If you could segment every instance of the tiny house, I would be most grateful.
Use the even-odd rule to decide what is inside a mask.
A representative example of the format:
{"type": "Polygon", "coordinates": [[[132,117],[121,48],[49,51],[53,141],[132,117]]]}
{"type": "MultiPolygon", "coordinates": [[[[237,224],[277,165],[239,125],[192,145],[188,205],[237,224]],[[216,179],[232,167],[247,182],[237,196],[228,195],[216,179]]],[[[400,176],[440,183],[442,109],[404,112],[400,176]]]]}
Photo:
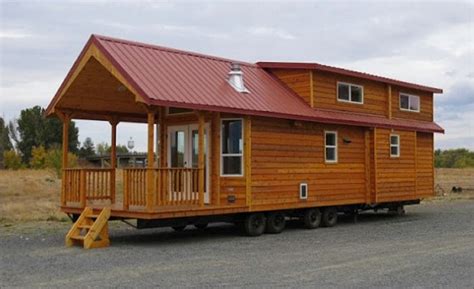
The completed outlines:
{"type": "Polygon", "coordinates": [[[356,213],[361,210],[385,208],[402,214],[405,205],[418,203],[422,199],[433,195],[434,180],[433,161],[434,133],[443,133],[443,129],[434,122],[433,106],[435,93],[443,93],[440,89],[315,63],[258,62],[249,63],[102,36],[92,35],[47,108],[47,115],[59,117],[63,122],[63,156],[67,156],[68,126],[71,119],[101,120],[110,123],[111,156],[109,168],[69,168],[67,158],[63,157],[61,210],[73,217],[75,223],[66,237],[67,245],[80,244],[87,248],[109,245],[107,226],[108,221],[134,219],[138,228],[169,226],[181,231],[189,224],[203,229],[210,222],[228,221],[239,224],[247,235],[257,236],[263,233],[278,233],[282,231],[288,218],[300,218],[307,228],[336,225],[338,213],[356,213]],[[117,130],[124,121],[147,124],[147,167],[117,170],[116,143],[117,130]]]}

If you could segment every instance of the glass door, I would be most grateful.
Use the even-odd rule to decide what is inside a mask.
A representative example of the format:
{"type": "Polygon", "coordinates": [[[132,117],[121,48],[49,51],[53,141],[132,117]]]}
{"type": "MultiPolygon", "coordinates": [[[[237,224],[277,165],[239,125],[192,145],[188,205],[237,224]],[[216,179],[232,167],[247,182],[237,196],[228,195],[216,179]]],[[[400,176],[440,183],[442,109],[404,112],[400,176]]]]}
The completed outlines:
{"type": "MultiPolygon", "coordinates": [[[[168,127],[168,135],[169,139],[168,144],[168,150],[169,168],[198,168],[199,141],[198,124],[190,124],[192,125],[172,126],[168,127]]],[[[186,178],[184,182],[179,180],[170,180],[172,196],[178,198],[178,193],[184,191],[184,185],[189,190],[194,191],[191,197],[195,197],[195,193],[197,193],[197,186],[194,185],[192,178],[186,178]]],[[[205,185],[204,202],[209,204],[209,179],[208,160],[208,137],[209,125],[205,124],[204,153],[205,159],[204,163],[205,177],[205,185]]]]}

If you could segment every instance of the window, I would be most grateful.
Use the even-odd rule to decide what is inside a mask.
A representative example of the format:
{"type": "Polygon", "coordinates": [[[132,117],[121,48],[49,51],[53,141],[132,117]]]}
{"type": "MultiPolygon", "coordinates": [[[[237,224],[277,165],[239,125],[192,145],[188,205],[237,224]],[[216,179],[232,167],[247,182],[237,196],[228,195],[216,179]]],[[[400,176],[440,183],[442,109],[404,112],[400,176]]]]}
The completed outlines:
{"type": "Polygon", "coordinates": [[[399,135],[390,134],[390,156],[393,157],[399,157],[400,155],[400,139],[399,135]]]}
{"type": "Polygon", "coordinates": [[[332,132],[326,131],[325,134],[325,159],[326,163],[333,163],[337,162],[337,132],[332,132]]]}
{"type": "Polygon", "coordinates": [[[400,109],[402,110],[415,112],[419,112],[420,110],[420,100],[419,96],[402,93],[400,93],[400,109]]]}
{"type": "Polygon", "coordinates": [[[193,111],[194,110],[182,108],[168,107],[167,111],[168,115],[185,114],[192,113],[193,111]]]}
{"type": "Polygon", "coordinates": [[[353,103],[362,104],[363,102],[363,86],[352,84],[340,82],[338,82],[337,85],[337,93],[338,101],[345,102],[349,102],[353,103]]]}
{"type": "Polygon", "coordinates": [[[223,119],[221,123],[221,176],[243,176],[243,131],[243,119],[223,119]]]}
{"type": "Polygon", "coordinates": [[[300,199],[307,199],[308,197],[308,184],[306,183],[300,183],[300,199]]]}

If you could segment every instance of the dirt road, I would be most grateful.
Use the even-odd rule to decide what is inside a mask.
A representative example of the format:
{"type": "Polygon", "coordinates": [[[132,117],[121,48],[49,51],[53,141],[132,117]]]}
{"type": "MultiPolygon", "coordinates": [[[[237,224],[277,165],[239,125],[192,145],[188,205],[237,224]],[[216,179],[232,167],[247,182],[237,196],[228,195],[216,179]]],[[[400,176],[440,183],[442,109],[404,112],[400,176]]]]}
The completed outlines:
{"type": "Polygon", "coordinates": [[[0,228],[0,287],[43,288],[97,288],[163,287],[196,288],[221,287],[274,288],[474,288],[474,200],[446,202],[433,202],[407,208],[407,215],[403,217],[391,217],[381,214],[364,214],[355,225],[350,219],[342,219],[336,228],[307,230],[294,223],[280,235],[266,235],[256,238],[243,237],[230,225],[213,226],[203,231],[191,229],[181,233],[175,233],[168,229],[153,229],[140,231],[121,225],[111,226],[111,247],[87,251],[76,247],[66,248],[63,242],[69,223],[43,223],[37,228],[31,224],[0,228]]]}

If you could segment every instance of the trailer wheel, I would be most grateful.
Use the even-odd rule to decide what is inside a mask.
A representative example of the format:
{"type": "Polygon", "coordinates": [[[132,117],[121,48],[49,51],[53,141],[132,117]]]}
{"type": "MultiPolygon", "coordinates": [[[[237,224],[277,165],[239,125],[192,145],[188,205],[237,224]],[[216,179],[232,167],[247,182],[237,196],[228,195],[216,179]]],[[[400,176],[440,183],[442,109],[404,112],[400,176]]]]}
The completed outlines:
{"type": "Polygon", "coordinates": [[[202,230],[206,228],[207,228],[208,224],[209,223],[196,223],[198,224],[194,224],[194,228],[195,227],[198,229],[202,230]]]}
{"type": "Polygon", "coordinates": [[[327,207],[329,208],[324,208],[322,214],[322,225],[325,227],[332,227],[336,225],[338,217],[336,208],[332,207],[327,207]]]}
{"type": "Polygon", "coordinates": [[[310,229],[314,229],[320,226],[321,222],[321,211],[317,208],[311,208],[305,210],[302,218],[304,225],[305,228],[310,229]]]}
{"type": "Polygon", "coordinates": [[[177,232],[181,232],[184,231],[185,227],[186,228],[185,224],[184,226],[172,226],[173,230],[177,232]]]}
{"type": "Polygon", "coordinates": [[[259,236],[264,233],[266,223],[266,219],[263,213],[251,213],[246,216],[243,223],[243,227],[244,231],[247,236],[259,236]]]}
{"type": "Polygon", "coordinates": [[[389,209],[388,213],[396,216],[404,216],[405,214],[406,213],[404,208],[403,205],[398,205],[398,206],[390,208],[389,209]]]}
{"type": "Polygon", "coordinates": [[[270,213],[267,215],[266,222],[265,233],[276,234],[280,233],[284,230],[286,223],[285,216],[283,213],[277,212],[272,212],[274,213],[270,213]]]}

